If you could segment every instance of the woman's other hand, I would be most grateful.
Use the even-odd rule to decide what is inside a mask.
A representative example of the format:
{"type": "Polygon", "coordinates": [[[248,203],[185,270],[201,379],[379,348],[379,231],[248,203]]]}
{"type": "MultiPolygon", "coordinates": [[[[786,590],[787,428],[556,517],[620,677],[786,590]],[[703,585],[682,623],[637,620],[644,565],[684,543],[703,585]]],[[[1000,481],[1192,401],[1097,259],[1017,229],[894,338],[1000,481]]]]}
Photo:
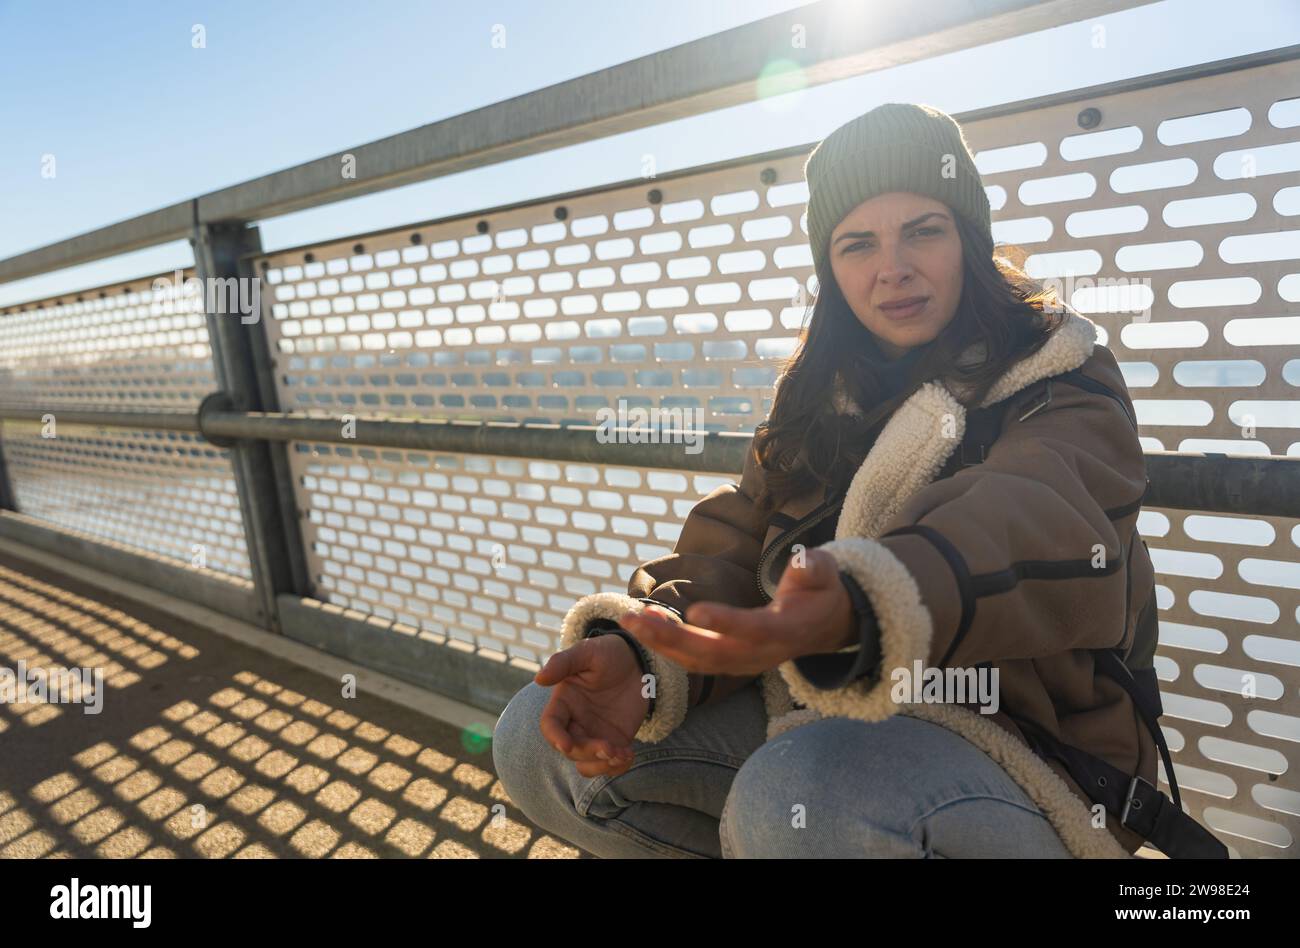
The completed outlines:
{"type": "Polygon", "coordinates": [[[579,773],[588,777],[623,774],[634,760],[632,741],[648,711],[649,699],[644,695],[640,667],[629,645],[617,635],[608,634],[583,640],[551,657],[533,679],[537,684],[552,687],[552,693],[539,722],[541,732],[549,743],[574,762],[579,773]]]}

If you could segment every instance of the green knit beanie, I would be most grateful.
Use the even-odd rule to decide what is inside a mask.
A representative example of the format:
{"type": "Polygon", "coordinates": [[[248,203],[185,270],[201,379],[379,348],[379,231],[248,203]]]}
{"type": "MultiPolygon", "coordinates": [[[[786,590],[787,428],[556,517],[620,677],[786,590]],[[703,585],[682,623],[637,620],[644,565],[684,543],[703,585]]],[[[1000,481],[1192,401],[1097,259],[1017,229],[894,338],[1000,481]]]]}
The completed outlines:
{"type": "Polygon", "coordinates": [[[993,252],[990,203],[960,126],[949,115],[931,106],[887,102],[838,127],[812,150],[803,168],[809,191],[807,222],[809,240],[819,280],[831,272],[827,258],[831,234],[847,213],[866,200],[880,193],[903,191],[927,195],[941,201],[970,221],[988,245],[978,250],[993,252]]]}

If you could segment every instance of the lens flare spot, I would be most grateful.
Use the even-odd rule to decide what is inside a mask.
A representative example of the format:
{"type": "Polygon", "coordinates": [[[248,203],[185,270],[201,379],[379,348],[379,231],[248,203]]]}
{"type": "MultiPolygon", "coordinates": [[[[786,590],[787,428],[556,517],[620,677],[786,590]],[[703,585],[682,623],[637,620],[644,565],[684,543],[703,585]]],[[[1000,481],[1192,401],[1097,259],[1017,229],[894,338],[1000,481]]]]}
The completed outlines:
{"type": "Polygon", "coordinates": [[[475,754],[482,754],[490,748],[492,737],[492,729],[486,724],[482,722],[475,722],[462,730],[460,736],[461,745],[469,752],[475,754]]]}
{"type": "Polygon", "coordinates": [[[801,97],[793,96],[786,98],[787,94],[800,92],[807,87],[807,78],[802,68],[794,60],[778,59],[767,63],[759,74],[756,84],[757,99],[770,111],[786,111],[794,107],[801,97]]]}

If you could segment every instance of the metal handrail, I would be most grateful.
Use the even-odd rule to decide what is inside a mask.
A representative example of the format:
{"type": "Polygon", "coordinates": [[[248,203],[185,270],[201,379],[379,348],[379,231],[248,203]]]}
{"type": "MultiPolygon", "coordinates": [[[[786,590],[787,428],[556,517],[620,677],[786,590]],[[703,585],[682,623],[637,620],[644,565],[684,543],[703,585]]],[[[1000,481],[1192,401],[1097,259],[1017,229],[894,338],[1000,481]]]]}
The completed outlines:
{"type": "Polygon", "coordinates": [[[201,432],[198,412],[162,412],[102,409],[98,410],[70,410],[43,408],[0,407],[0,419],[42,422],[49,416],[54,416],[57,423],[64,424],[201,432]]]}
{"type": "MultiPolygon", "coordinates": [[[[231,411],[226,393],[214,393],[192,414],[132,411],[53,411],[61,424],[194,431],[216,446],[228,447],[237,440],[332,443],[368,447],[529,458],[536,460],[616,465],[680,471],[740,474],[753,436],[748,433],[660,431],[648,442],[646,430],[606,429],[611,438],[598,438],[599,426],[420,420],[348,416],[312,416],[295,413],[231,411]],[[683,450],[687,438],[699,441],[699,452],[683,450]]],[[[1242,456],[1193,452],[1153,451],[1144,453],[1151,482],[1145,506],[1254,515],[1300,518],[1300,456],[1242,456]]],[[[39,420],[51,410],[0,407],[0,419],[39,420]]]]}
{"type": "Polygon", "coordinates": [[[823,0],[554,85],[304,163],[0,260],[0,284],[190,236],[195,226],[221,221],[256,221],[754,101],[756,76],[775,59],[790,61],[810,87],[1149,4],[1157,0],[932,0],[918,7],[912,0],[876,0],[868,17],[857,4],[823,0]],[[350,154],[354,159],[355,176],[340,175],[341,161],[350,154]],[[797,30],[802,43],[791,42],[797,30]]]}

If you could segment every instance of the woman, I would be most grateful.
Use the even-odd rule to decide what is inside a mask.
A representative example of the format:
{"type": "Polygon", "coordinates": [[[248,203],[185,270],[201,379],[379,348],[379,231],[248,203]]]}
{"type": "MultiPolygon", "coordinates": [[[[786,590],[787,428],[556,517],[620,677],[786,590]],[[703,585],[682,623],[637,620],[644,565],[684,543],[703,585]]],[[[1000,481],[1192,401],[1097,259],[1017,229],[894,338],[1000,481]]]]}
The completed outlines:
{"type": "Polygon", "coordinates": [[[691,509],[673,552],[638,567],[625,594],[604,592],[581,598],[564,617],[561,648],[504,710],[494,735],[494,759],[509,796],[536,824],[601,856],[1126,856],[1148,838],[1190,855],[1213,839],[1156,790],[1158,691],[1149,670],[1134,682],[1109,664],[1119,654],[1149,668],[1156,630],[1153,569],[1135,526],[1147,479],[1131,403],[1113,354],[1095,343],[1095,325],[1043,293],[1008,261],[994,259],[988,199],[961,130],[949,116],[927,106],[887,103],[836,129],[807,159],[808,228],[819,289],[806,337],[778,384],[770,416],[757,432],[739,484],[718,487],[691,509]]]}

